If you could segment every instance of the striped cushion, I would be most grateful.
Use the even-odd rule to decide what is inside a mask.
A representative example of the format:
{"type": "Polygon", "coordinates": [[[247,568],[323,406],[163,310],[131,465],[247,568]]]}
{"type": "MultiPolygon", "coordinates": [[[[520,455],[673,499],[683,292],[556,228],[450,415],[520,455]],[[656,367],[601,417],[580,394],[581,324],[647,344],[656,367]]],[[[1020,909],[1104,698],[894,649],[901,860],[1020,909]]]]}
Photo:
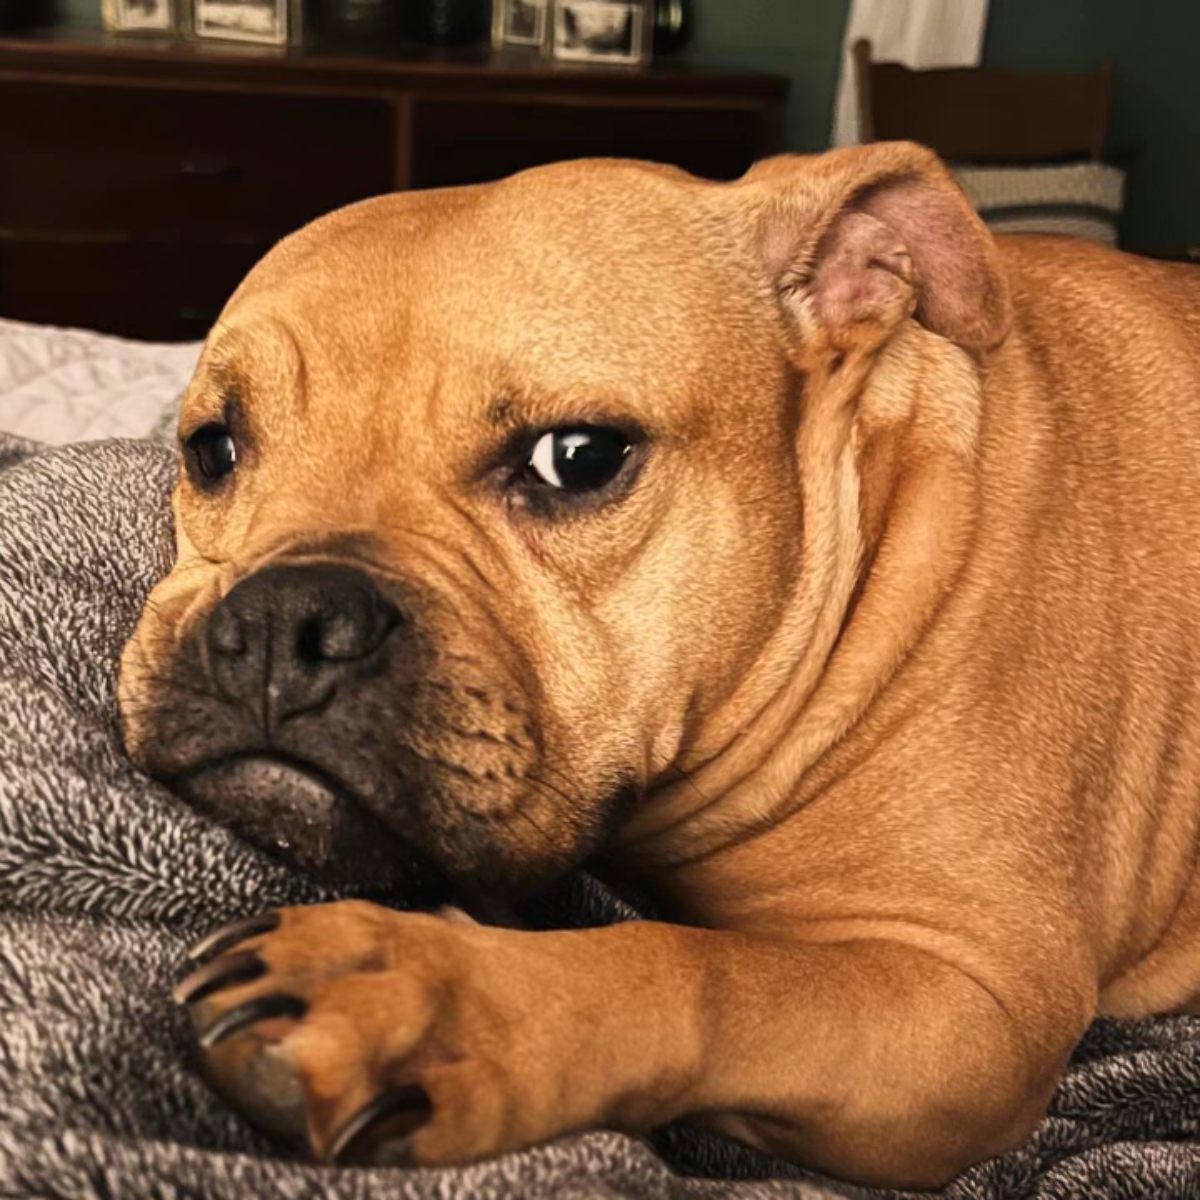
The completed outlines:
{"type": "Polygon", "coordinates": [[[1114,167],[1092,161],[1065,165],[1038,166],[959,167],[953,173],[989,227],[996,232],[1066,234],[1115,245],[1117,241],[1117,225],[1122,206],[1124,172],[1114,167]]]}

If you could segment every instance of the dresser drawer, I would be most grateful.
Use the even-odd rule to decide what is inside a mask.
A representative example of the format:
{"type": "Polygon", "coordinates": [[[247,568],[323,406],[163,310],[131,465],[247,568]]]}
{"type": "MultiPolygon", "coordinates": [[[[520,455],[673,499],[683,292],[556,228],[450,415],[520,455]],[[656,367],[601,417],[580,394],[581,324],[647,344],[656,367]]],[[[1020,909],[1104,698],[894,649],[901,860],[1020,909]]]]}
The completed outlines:
{"type": "Polygon", "coordinates": [[[0,317],[81,327],[152,340],[190,340],[204,337],[238,283],[268,248],[268,243],[192,243],[137,241],[69,241],[53,238],[0,236],[0,317]]]}
{"type": "Polygon", "coordinates": [[[395,140],[393,105],[383,99],[199,90],[83,83],[0,80],[0,229],[154,233],[275,237],[346,203],[393,189],[395,140]]]}

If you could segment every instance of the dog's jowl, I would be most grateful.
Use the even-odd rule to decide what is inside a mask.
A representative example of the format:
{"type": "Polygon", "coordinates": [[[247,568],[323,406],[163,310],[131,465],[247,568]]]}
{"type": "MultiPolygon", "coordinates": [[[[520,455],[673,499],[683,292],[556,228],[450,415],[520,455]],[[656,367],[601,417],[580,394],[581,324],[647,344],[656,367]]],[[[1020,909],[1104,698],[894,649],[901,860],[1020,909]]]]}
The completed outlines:
{"type": "Polygon", "coordinates": [[[267,1125],[305,1129],[313,1154],[332,1161],[465,1162],[593,1126],[638,1130],[685,1117],[837,1176],[896,1185],[932,1186],[1027,1137],[1091,1019],[1184,1009],[1200,991],[1200,670],[1200,272],[1059,239],[993,239],[932,154],[904,143],[767,161],[731,185],[618,161],[564,163],[477,188],[382,197],[330,215],[282,243],[245,280],[210,337],[181,413],[176,566],[156,589],[122,663],[125,738],[135,760],[213,816],[301,866],[376,894],[449,885],[485,910],[530,896],[587,858],[603,855],[653,897],[664,918],[590,931],[534,932],[352,901],[254,916],[206,941],[178,996],[193,1009],[212,1076],[235,1102],[267,1125]]]}

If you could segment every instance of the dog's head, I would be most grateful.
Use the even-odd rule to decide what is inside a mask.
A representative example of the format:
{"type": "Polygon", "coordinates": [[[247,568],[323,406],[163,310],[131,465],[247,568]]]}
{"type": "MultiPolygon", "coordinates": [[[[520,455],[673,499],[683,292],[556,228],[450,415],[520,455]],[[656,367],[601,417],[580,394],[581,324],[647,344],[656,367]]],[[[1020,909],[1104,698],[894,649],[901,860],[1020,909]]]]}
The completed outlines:
{"type": "Polygon", "coordinates": [[[895,145],[813,159],[773,160],[734,185],[711,185],[662,168],[615,162],[564,163],[481,188],[380,198],[331,215],[282,243],[247,278],[209,338],[180,416],[183,469],[174,501],[179,560],[153,593],[123,660],[120,693],[127,744],[137,762],[258,841],[323,871],[387,884],[413,845],[454,876],[517,888],[565,869],[598,845],[644,795],[714,731],[751,715],[781,683],[773,642],[784,636],[798,654],[806,632],[787,619],[805,574],[806,491],[797,439],[814,370],[839,371],[876,353],[913,316],[950,342],[978,351],[1000,337],[1004,304],[989,240],[930,154],[895,145]]]}

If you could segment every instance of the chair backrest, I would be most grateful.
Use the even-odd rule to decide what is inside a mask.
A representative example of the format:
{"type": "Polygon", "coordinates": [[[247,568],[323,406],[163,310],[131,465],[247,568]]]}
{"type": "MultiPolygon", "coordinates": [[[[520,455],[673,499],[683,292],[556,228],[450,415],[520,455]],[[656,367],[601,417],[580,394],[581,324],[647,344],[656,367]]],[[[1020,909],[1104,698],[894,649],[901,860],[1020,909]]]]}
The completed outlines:
{"type": "Polygon", "coordinates": [[[1112,66],[1108,63],[1095,73],[1068,75],[1019,73],[980,68],[911,69],[898,63],[872,62],[870,41],[863,39],[852,46],[862,141],[909,139],[928,145],[948,161],[969,163],[1062,161],[1081,158],[1101,159],[1107,134],[1112,97],[1112,66]]]}

